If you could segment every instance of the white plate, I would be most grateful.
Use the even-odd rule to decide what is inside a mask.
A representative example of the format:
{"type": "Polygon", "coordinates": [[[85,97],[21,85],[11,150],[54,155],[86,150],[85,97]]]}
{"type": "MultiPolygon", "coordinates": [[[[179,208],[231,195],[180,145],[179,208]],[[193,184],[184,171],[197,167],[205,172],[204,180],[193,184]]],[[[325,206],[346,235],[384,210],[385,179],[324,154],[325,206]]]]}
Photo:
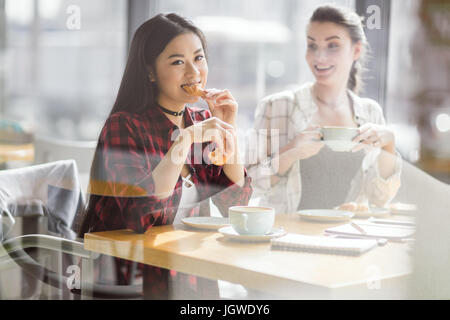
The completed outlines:
{"type": "Polygon", "coordinates": [[[229,220],[228,218],[220,217],[186,217],[188,218],[183,218],[181,221],[185,224],[192,227],[200,229],[213,230],[217,230],[223,227],[228,226],[230,225],[229,220]]]}
{"type": "Polygon", "coordinates": [[[405,214],[407,215],[415,213],[417,210],[417,206],[413,204],[403,203],[391,203],[389,207],[391,213],[396,214],[405,214]]]}
{"type": "Polygon", "coordinates": [[[270,232],[264,235],[241,235],[236,232],[232,227],[233,226],[227,226],[229,227],[224,227],[219,229],[218,232],[219,232],[225,237],[229,239],[248,242],[264,242],[269,241],[274,238],[276,238],[282,236],[286,234],[285,230],[281,228],[272,228],[270,232]]]}
{"type": "Polygon", "coordinates": [[[323,209],[312,209],[308,210],[303,210],[296,212],[304,219],[315,221],[325,222],[336,221],[347,221],[351,219],[354,215],[354,213],[350,211],[339,210],[323,209]]]}
{"type": "Polygon", "coordinates": [[[366,218],[373,217],[377,218],[389,216],[390,214],[390,210],[385,208],[378,208],[370,207],[368,211],[354,211],[355,215],[355,217],[366,218]]]}

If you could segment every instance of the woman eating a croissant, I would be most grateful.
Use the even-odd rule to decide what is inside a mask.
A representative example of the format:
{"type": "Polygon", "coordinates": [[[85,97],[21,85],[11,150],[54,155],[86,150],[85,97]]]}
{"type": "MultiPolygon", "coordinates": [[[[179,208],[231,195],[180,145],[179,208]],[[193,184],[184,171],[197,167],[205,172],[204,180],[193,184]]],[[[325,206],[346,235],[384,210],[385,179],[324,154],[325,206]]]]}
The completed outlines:
{"type": "MultiPolygon", "coordinates": [[[[238,104],[228,90],[206,89],[208,70],[205,39],[201,31],[189,21],[175,14],[159,14],[141,25],[137,30],[132,41],[126,67],[114,106],[100,134],[91,173],[89,202],[81,233],[120,229],[129,229],[142,233],[154,226],[178,223],[185,217],[210,215],[209,206],[210,197],[225,217],[229,206],[247,204],[252,191],[250,181],[239,159],[235,130],[238,104]],[[209,111],[191,106],[201,97],[208,103],[209,111]]],[[[174,282],[184,284],[191,299],[211,284],[201,286],[210,281],[146,265],[144,271],[147,280],[152,279],[151,294],[155,298],[170,299],[169,284],[174,282]]],[[[120,284],[128,284],[130,272],[129,266],[125,261],[116,259],[120,284]]]]}

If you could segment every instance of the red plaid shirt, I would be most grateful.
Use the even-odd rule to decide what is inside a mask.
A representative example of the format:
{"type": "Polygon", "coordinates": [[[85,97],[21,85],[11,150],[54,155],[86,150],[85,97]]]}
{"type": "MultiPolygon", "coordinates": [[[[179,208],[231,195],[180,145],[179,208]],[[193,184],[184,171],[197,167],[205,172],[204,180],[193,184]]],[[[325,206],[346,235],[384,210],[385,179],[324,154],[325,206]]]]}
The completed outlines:
{"type": "MultiPolygon", "coordinates": [[[[162,199],[157,198],[154,193],[155,188],[152,171],[164,157],[174,142],[178,129],[165,115],[158,107],[147,108],[143,114],[137,114],[125,112],[119,112],[112,115],[108,118],[101,132],[96,153],[96,160],[93,165],[97,179],[104,182],[104,195],[96,188],[90,198],[87,213],[90,218],[89,231],[102,231],[129,228],[141,234],[153,226],[172,224],[178,209],[182,191],[182,180],[180,175],[172,194],[168,198],[162,199]],[[126,196],[134,189],[144,191],[142,196],[126,196]]],[[[191,174],[191,178],[197,189],[199,195],[200,203],[190,211],[189,216],[209,216],[209,197],[225,217],[228,210],[231,205],[247,205],[252,192],[251,179],[245,172],[245,182],[243,187],[234,184],[226,175],[221,167],[205,163],[203,156],[213,149],[213,144],[193,144],[187,158],[187,165],[191,174]]],[[[211,117],[209,110],[190,107],[186,107],[184,115],[185,126],[187,127],[211,117]]]]}

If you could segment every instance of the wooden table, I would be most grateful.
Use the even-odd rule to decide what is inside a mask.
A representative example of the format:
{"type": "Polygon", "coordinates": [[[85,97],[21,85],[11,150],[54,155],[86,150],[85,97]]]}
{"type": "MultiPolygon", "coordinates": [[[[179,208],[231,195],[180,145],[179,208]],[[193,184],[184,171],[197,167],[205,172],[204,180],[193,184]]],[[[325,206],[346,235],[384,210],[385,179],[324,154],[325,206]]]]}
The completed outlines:
{"type": "MultiPolygon", "coordinates": [[[[278,297],[298,299],[321,298],[348,298],[352,299],[369,298],[404,298],[406,294],[406,281],[411,270],[411,251],[408,244],[390,242],[384,246],[380,246],[358,257],[315,253],[271,250],[270,243],[244,243],[227,240],[218,232],[203,231],[195,230],[183,225],[168,225],[150,228],[145,234],[136,234],[129,230],[120,230],[85,234],[85,248],[95,252],[212,279],[228,281],[241,284],[246,287],[274,294],[278,297]]],[[[323,236],[324,229],[341,223],[320,223],[308,222],[293,214],[278,214],[276,218],[275,226],[282,227],[289,232],[323,236]]]]}
{"type": "Polygon", "coordinates": [[[31,144],[0,144],[0,163],[10,161],[34,161],[34,145],[30,143],[31,144]]]}

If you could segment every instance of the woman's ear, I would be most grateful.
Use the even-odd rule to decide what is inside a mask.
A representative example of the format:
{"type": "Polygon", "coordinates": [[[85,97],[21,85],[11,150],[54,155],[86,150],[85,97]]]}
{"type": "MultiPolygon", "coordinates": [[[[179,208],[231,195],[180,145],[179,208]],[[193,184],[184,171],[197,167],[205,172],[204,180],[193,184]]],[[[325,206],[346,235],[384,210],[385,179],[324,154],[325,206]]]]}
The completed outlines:
{"type": "Polygon", "coordinates": [[[151,69],[153,68],[149,66],[146,66],[146,67],[150,81],[152,82],[156,82],[155,72],[151,69]]]}
{"type": "Polygon", "coordinates": [[[361,41],[359,41],[353,45],[353,60],[356,61],[361,57],[362,51],[363,49],[361,41]]]}

